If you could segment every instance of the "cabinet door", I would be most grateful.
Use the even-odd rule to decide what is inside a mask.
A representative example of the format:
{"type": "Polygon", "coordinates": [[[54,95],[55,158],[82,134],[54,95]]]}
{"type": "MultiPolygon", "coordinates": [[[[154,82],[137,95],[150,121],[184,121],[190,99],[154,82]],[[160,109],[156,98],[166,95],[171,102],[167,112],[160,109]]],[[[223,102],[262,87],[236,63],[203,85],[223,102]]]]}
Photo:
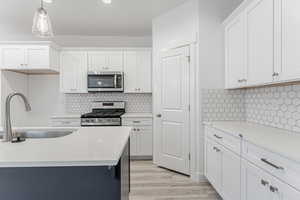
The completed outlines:
{"type": "Polygon", "coordinates": [[[49,68],[50,65],[49,61],[49,47],[33,46],[31,47],[26,47],[25,52],[25,64],[28,69],[38,69],[49,68]]]}
{"type": "Polygon", "coordinates": [[[152,91],[152,53],[149,51],[139,51],[141,52],[137,52],[137,63],[136,74],[137,86],[138,92],[143,93],[151,93],[152,91]]]}
{"type": "Polygon", "coordinates": [[[84,52],[63,52],[61,55],[61,74],[60,72],[61,80],[61,88],[62,92],[67,93],[83,93],[87,92],[87,54],[84,52]]]}
{"type": "Polygon", "coordinates": [[[133,156],[138,156],[137,146],[138,142],[138,138],[137,138],[138,136],[136,131],[135,128],[131,131],[130,136],[130,155],[133,156]]]}
{"type": "Polygon", "coordinates": [[[112,52],[108,52],[108,69],[106,70],[111,71],[123,71],[123,52],[121,51],[110,51],[112,52]]]}
{"type": "Polygon", "coordinates": [[[276,179],[272,181],[272,189],[270,186],[270,191],[272,194],[272,200],[299,200],[300,198],[300,192],[293,188],[287,184],[280,181],[276,179]]]}
{"type": "Polygon", "coordinates": [[[137,91],[137,52],[135,51],[128,51],[124,52],[124,85],[125,87],[124,92],[127,93],[136,93],[137,91]]]}
{"type": "Polygon", "coordinates": [[[272,196],[269,190],[270,185],[272,180],[272,177],[257,167],[244,160],[242,163],[242,192],[242,200],[271,200],[272,196]]]}
{"type": "Polygon", "coordinates": [[[282,0],[282,68],[280,76],[280,80],[285,80],[300,79],[300,57],[298,52],[300,51],[300,37],[299,39],[300,31],[300,11],[299,13],[300,7],[300,0],[282,0]]]}
{"type": "Polygon", "coordinates": [[[1,68],[6,69],[12,69],[25,68],[25,59],[24,48],[19,46],[5,46],[1,48],[1,60],[2,58],[1,68]]]}
{"type": "Polygon", "coordinates": [[[234,20],[226,26],[225,31],[225,49],[226,75],[226,88],[236,88],[240,87],[245,86],[246,80],[246,76],[245,53],[245,36],[244,15],[240,15],[234,20]]]}
{"type": "Polygon", "coordinates": [[[139,128],[136,128],[139,130],[137,131],[139,140],[138,143],[138,154],[141,156],[152,156],[153,154],[153,144],[152,131],[152,127],[143,127],[139,128]]]}
{"type": "Polygon", "coordinates": [[[223,197],[224,199],[233,200],[240,200],[241,198],[241,160],[239,156],[238,156],[234,153],[230,151],[225,148],[222,148],[222,191],[223,197]]]}
{"type": "Polygon", "coordinates": [[[247,85],[256,85],[273,82],[274,62],[274,4],[273,0],[255,0],[246,10],[246,31],[247,39],[246,37],[247,45],[246,43],[247,51],[247,62],[248,78],[247,85]]]}
{"type": "Polygon", "coordinates": [[[221,170],[222,157],[220,149],[217,147],[220,146],[216,143],[208,139],[206,139],[205,154],[205,160],[206,158],[205,167],[205,173],[206,177],[217,191],[220,193],[221,193],[221,170]]]}
{"type": "Polygon", "coordinates": [[[88,71],[96,71],[94,72],[105,71],[107,68],[108,70],[108,64],[107,53],[105,52],[89,52],[88,55],[88,71]]]}

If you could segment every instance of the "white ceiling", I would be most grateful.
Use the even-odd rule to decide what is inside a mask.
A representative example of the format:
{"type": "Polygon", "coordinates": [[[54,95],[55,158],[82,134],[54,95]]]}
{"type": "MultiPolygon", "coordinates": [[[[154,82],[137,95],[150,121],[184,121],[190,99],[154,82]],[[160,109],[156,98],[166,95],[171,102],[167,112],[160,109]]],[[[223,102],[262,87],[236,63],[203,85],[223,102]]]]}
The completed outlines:
{"type": "MultiPolygon", "coordinates": [[[[102,4],[100,0],[54,0],[54,4],[46,4],[45,6],[48,11],[52,21],[54,32],[57,35],[96,35],[127,36],[140,36],[151,35],[151,22],[152,18],[161,14],[167,10],[182,3],[187,0],[112,0],[113,2],[110,6],[102,4]]],[[[31,29],[33,16],[36,9],[39,5],[39,0],[0,0],[0,27],[2,33],[5,29],[5,34],[31,34],[31,29]]]]}

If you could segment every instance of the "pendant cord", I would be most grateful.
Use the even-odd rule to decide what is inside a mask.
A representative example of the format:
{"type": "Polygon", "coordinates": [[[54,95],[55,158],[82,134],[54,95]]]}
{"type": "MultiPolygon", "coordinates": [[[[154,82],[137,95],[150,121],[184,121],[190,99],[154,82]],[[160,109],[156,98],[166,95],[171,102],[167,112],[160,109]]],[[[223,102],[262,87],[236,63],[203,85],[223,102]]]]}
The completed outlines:
{"type": "Polygon", "coordinates": [[[41,0],[41,8],[43,8],[43,0],[41,0]]]}

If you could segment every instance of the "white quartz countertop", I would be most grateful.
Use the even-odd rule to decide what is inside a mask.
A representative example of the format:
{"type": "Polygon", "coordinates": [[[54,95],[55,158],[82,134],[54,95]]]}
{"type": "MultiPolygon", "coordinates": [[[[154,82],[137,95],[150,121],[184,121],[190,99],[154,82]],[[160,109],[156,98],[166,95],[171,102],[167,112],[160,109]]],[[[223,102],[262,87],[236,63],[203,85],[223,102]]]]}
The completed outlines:
{"type": "Polygon", "coordinates": [[[153,114],[151,113],[124,113],[126,114],[122,115],[122,118],[152,118],[153,114]]]}
{"type": "Polygon", "coordinates": [[[217,121],[215,122],[206,122],[205,124],[230,134],[233,134],[238,137],[240,133],[246,141],[277,154],[300,163],[300,133],[290,131],[252,123],[240,121],[217,121]]]}
{"type": "Polygon", "coordinates": [[[128,141],[131,129],[130,127],[114,127],[80,128],[74,129],[74,127],[70,128],[35,127],[24,127],[22,128],[15,128],[14,131],[39,130],[71,130],[75,131],[71,134],[63,137],[47,139],[28,139],[24,142],[18,143],[14,143],[0,142],[0,167],[44,167],[67,166],[116,166],[128,141]]]}
{"type": "Polygon", "coordinates": [[[72,118],[78,119],[76,118],[80,119],[81,115],[77,114],[79,115],[73,114],[75,115],[65,114],[60,114],[62,115],[57,115],[51,116],[51,119],[59,119],[64,118],[62,119],[67,118],[74,119],[72,118]]]}

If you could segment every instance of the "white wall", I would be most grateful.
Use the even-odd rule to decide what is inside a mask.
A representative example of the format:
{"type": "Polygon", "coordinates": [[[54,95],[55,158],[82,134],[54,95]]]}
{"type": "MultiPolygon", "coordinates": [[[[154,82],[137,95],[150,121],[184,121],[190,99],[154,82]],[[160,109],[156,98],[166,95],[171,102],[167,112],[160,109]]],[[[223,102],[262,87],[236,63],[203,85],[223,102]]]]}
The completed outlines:
{"type": "Polygon", "coordinates": [[[59,88],[59,75],[28,75],[28,93],[27,93],[29,101],[32,106],[32,110],[28,114],[27,126],[48,126],[50,121],[49,121],[51,116],[62,114],[65,114],[65,94],[60,93],[59,88]]]}
{"type": "MultiPolygon", "coordinates": [[[[203,179],[204,169],[204,137],[201,115],[201,91],[205,88],[224,88],[224,39],[222,23],[224,19],[242,0],[189,0],[177,7],[153,20],[153,42],[154,68],[159,67],[159,56],[161,51],[169,48],[179,46],[183,44],[196,42],[197,46],[196,65],[196,76],[198,81],[197,86],[198,87],[196,97],[198,115],[195,117],[198,123],[196,129],[197,135],[196,152],[199,154],[195,156],[197,160],[196,173],[192,175],[203,179]]],[[[155,107],[155,99],[158,98],[156,93],[153,94],[154,102],[154,113],[160,110],[155,107]]],[[[154,83],[154,91],[157,86],[154,83]]]]}
{"type": "MultiPolygon", "coordinates": [[[[12,72],[1,72],[1,107],[2,115],[0,116],[4,116],[5,104],[5,100],[8,95],[13,92],[18,92],[22,93],[27,96],[28,96],[28,84],[27,77],[26,75],[12,72]]],[[[13,125],[20,126],[25,126],[27,123],[28,118],[28,114],[25,110],[25,106],[21,98],[19,97],[15,97],[12,99],[11,106],[11,117],[13,125]]],[[[1,121],[0,122],[0,127],[3,126],[4,118],[2,117],[1,121]]]]}
{"type": "MultiPolygon", "coordinates": [[[[157,85],[156,77],[155,74],[159,74],[160,60],[160,56],[161,52],[171,48],[177,47],[183,45],[191,45],[192,63],[198,59],[195,57],[197,49],[197,37],[199,29],[198,28],[199,25],[198,20],[198,0],[188,0],[183,4],[158,17],[153,20],[153,51],[154,75],[153,86],[154,94],[153,92],[154,113],[158,113],[160,112],[159,108],[156,103],[157,100],[160,99],[160,85],[157,85]]],[[[191,141],[192,141],[190,146],[191,150],[191,176],[193,179],[197,179],[197,161],[198,156],[196,156],[196,140],[194,137],[196,132],[192,123],[191,129],[192,134],[191,137],[191,141]]],[[[155,145],[154,148],[154,162],[159,164],[159,146],[155,145]]],[[[154,139],[154,144],[158,144],[160,139],[159,135],[154,131],[154,139]]],[[[192,112],[193,114],[195,109],[194,104],[191,104],[192,112]]],[[[156,122],[154,119],[154,130],[156,129],[156,122]]],[[[194,79],[191,76],[191,85],[194,79]]],[[[191,119],[191,122],[194,122],[195,119],[191,119]]],[[[195,99],[192,96],[191,94],[191,99],[195,99]]]]}
{"type": "MultiPolygon", "coordinates": [[[[199,0],[199,83],[200,89],[199,94],[200,106],[202,103],[202,93],[203,89],[223,89],[225,84],[224,59],[224,31],[222,23],[224,20],[232,11],[235,8],[243,1],[241,0],[228,0],[224,1],[216,0],[199,0]]],[[[202,120],[200,115],[199,132],[199,144],[198,148],[199,156],[199,166],[198,170],[200,175],[204,174],[204,128],[202,124],[202,120]]],[[[199,108],[201,113],[202,109],[201,106],[199,108]]]]}

